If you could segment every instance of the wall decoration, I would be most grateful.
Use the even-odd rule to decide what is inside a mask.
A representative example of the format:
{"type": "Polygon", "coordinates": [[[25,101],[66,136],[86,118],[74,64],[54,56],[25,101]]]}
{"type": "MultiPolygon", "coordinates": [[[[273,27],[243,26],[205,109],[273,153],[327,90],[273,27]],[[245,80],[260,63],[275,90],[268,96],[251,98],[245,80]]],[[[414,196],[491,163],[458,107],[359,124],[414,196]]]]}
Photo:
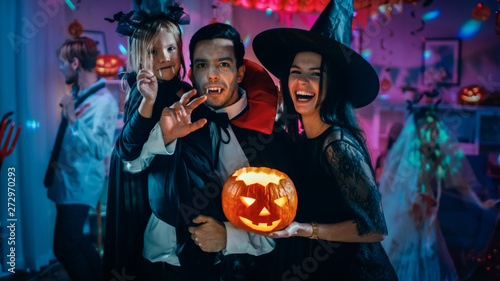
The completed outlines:
{"type": "Polygon", "coordinates": [[[459,85],[460,81],[461,47],[461,39],[455,38],[426,38],[423,45],[422,64],[423,83],[426,85],[430,85],[434,84],[439,86],[454,85],[459,85]]]}
{"type": "Polygon", "coordinates": [[[14,113],[10,112],[4,114],[0,122],[0,146],[3,139],[4,134],[6,131],[9,124],[10,124],[7,135],[3,144],[0,148],[0,169],[4,159],[13,152],[14,148],[16,145],[19,135],[21,129],[21,125],[18,126],[12,141],[11,140],[12,135],[15,128],[15,121],[10,120],[10,116],[14,113]],[[10,142],[10,147],[9,145],[10,142]]]}
{"type": "Polygon", "coordinates": [[[83,30],[82,34],[81,32],[81,37],[87,37],[95,41],[97,45],[97,49],[99,54],[107,54],[107,49],[105,37],[105,33],[102,31],[83,30]]]}
{"type": "Polygon", "coordinates": [[[490,8],[485,5],[481,3],[478,3],[476,7],[472,10],[472,18],[478,21],[483,21],[487,20],[490,16],[491,12],[490,8]]]}
{"type": "Polygon", "coordinates": [[[97,74],[102,77],[113,77],[117,76],[120,70],[124,65],[123,61],[121,59],[118,55],[107,54],[105,55],[98,55],[98,56],[95,69],[97,74]]]}
{"type": "Polygon", "coordinates": [[[247,0],[243,1],[237,0],[220,0],[223,2],[227,2],[237,6],[241,6],[245,8],[254,8],[260,10],[264,10],[269,9],[275,12],[285,12],[289,13],[302,12],[310,13],[315,12],[321,12],[325,8],[329,1],[330,0],[308,0],[304,1],[290,0],[283,0],[279,1],[273,0],[247,0]]]}
{"type": "Polygon", "coordinates": [[[487,93],[486,89],[482,86],[477,84],[473,84],[462,88],[459,90],[458,101],[459,104],[468,105],[483,105],[487,97],[487,93]]]}
{"type": "Polygon", "coordinates": [[[68,31],[71,36],[76,37],[80,37],[83,31],[83,28],[81,24],[75,19],[68,27],[68,31]]]}

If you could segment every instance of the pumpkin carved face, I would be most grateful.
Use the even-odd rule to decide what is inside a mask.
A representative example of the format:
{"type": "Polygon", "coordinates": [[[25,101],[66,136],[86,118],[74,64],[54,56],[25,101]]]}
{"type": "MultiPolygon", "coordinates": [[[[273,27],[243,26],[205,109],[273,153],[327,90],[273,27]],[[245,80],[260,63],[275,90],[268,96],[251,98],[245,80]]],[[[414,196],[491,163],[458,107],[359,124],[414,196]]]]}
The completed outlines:
{"type": "Polygon", "coordinates": [[[459,104],[472,105],[478,105],[483,104],[487,96],[486,90],[483,86],[475,84],[462,88],[459,92],[458,99],[459,104]]]}
{"type": "Polygon", "coordinates": [[[107,54],[105,55],[98,55],[98,56],[95,69],[97,74],[102,77],[110,77],[115,76],[117,75],[119,71],[121,66],[123,65],[123,61],[116,55],[107,54]]]}
{"type": "Polygon", "coordinates": [[[294,185],[287,175],[279,171],[263,167],[247,167],[236,171],[233,175],[226,180],[222,192],[222,204],[223,210],[228,220],[236,226],[245,230],[257,233],[266,233],[283,229],[292,222],[296,214],[297,206],[297,194],[294,185]]]}

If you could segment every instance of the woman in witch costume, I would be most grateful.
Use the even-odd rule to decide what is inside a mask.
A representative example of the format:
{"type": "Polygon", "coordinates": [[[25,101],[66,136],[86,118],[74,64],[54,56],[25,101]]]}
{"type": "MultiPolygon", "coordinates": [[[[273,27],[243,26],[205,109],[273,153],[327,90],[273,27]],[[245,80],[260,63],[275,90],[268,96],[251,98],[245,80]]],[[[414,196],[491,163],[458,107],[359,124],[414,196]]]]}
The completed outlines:
{"type": "Polygon", "coordinates": [[[297,278],[311,280],[398,280],[380,241],[388,234],[373,170],[363,134],[356,121],[354,109],[368,105],[376,98],[379,88],[378,76],[369,63],[349,48],[352,17],[352,1],[335,1],[329,3],[310,31],[286,28],[267,30],[256,36],[252,44],[256,55],[263,65],[281,81],[285,112],[298,117],[288,123],[288,131],[296,140],[296,150],[302,160],[297,163],[301,172],[295,183],[298,192],[299,204],[295,221],[283,230],[268,234],[273,238],[286,238],[277,240],[275,257],[271,269],[274,280],[290,280],[297,278]],[[298,119],[303,124],[304,134],[298,135],[298,119]]]}
{"type": "Polygon", "coordinates": [[[119,12],[111,19],[106,19],[111,22],[118,21],[117,32],[122,35],[129,36],[129,67],[125,77],[129,88],[124,109],[124,125],[122,133],[118,139],[112,154],[109,182],[105,241],[104,248],[104,280],[109,280],[117,276],[137,276],[143,250],[143,234],[151,212],[148,200],[148,170],[138,174],[126,173],[121,160],[131,160],[137,158],[151,130],[160,118],[162,110],[179,100],[180,96],[191,88],[188,84],[180,82],[186,71],[182,49],[181,31],[179,25],[189,23],[189,19],[179,6],[168,6],[164,12],[148,13],[142,10],[125,13],[119,12]],[[134,135],[133,139],[125,137],[134,135]]]}

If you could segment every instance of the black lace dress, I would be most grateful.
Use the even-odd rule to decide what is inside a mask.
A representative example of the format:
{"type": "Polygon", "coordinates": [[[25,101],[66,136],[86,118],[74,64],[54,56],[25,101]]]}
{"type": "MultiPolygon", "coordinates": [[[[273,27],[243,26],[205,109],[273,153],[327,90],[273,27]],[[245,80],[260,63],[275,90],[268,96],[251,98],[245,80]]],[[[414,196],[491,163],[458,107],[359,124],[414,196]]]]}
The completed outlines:
{"type": "MultiPolygon", "coordinates": [[[[307,223],[314,221],[321,223],[339,223],[345,221],[352,221],[356,223],[360,235],[375,232],[387,234],[387,230],[380,199],[371,164],[356,140],[338,127],[331,127],[318,137],[311,139],[302,138],[297,143],[299,171],[294,180],[298,194],[298,209],[295,221],[307,223]]],[[[275,280],[397,280],[396,274],[385,252],[380,243],[342,243],[298,237],[277,239],[277,244],[271,276],[275,280]]]]}

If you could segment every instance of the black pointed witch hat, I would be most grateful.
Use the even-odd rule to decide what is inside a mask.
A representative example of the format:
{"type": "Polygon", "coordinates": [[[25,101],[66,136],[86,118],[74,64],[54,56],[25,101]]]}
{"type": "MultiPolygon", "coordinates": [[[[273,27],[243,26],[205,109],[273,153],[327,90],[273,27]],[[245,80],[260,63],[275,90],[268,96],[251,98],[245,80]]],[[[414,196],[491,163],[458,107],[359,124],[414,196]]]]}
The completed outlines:
{"type": "Polygon", "coordinates": [[[349,91],[347,99],[358,109],[369,104],[377,97],[379,90],[379,78],[372,66],[364,58],[349,47],[350,43],[353,11],[353,0],[331,0],[310,30],[306,30],[291,28],[280,28],[267,30],[260,33],[253,40],[254,53],[260,61],[271,73],[277,77],[289,68],[296,54],[305,51],[313,51],[333,60],[345,76],[349,91]]]}

